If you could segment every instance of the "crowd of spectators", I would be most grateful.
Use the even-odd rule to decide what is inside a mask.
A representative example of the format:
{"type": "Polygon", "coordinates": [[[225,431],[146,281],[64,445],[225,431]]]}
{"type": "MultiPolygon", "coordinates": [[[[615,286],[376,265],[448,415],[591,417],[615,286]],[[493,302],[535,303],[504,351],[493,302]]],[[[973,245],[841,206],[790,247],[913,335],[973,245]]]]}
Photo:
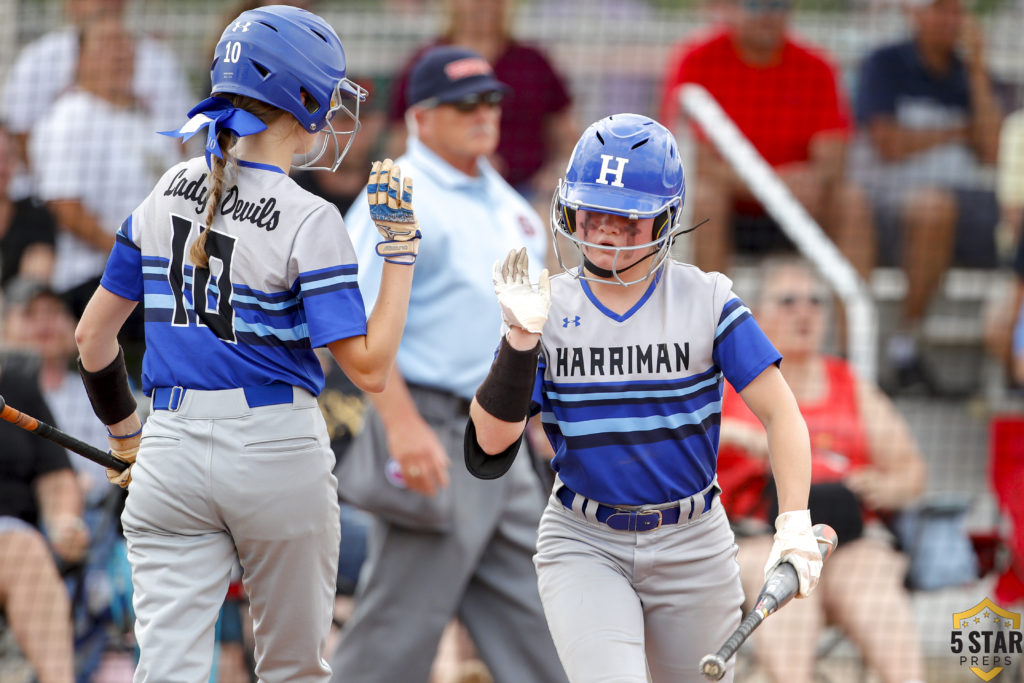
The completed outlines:
{"type": "MultiPolygon", "coordinates": [[[[903,0],[907,31],[896,43],[875,45],[845,75],[835,56],[794,32],[792,0],[724,0],[717,24],[681,38],[664,64],[650,65],[663,81],[656,102],[632,101],[633,112],[657,114],[662,123],[697,142],[686,193],[694,221],[709,220],[692,235],[692,262],[706,270],[730,271],[741,260],[756,264],[772,253],[793,251],[792,244],[707,136],[679,107],[679,86],[695,82],[708,90],[857,271],[868,282],[878,267],[898,267],[907,281],[895,328],[880,340],[889,396],[938,396],[943,389],[926,362],[924,324],[950,267],[1011,271],[1010,288],[986,322],[985,342],[1012,391],[1024,386],[1024,123],[1020,86],[996,78],[979,21],[959,0],[903,0]]],[[[174,128],[201,92],[205,74],[189,74],[165,43],[128,27],[125,0],[64,0],[65,24],[23,46],[0,82],[0,393],[11,403],[103,449],[107,434],[92,413],[74,365],[76,318],[97,284],[117,229],[166,168],[182,157],[181,146],[154,132],[174,128]]],[[[40,682],[88,680],[106,665],[104,653],[132,657],[130,589],[123,575],[123,544],[117,519],[123,492],[107,483],[103,469],[5,423],[0,427],[0,612],[40,682]]],[[[514,32],[516,0],[443,0],[439,34],[405,50],[401,68],[384,79],[357,62],[349,75],[371,93],[361,112],[362,128],[338,173],[300,172],[297,181],[347,212],[360,199],[371,159],[402,154],[417,124],[408,95],[412,67],[425,52],[440,45],[471,49],[485,58],[507,90],[500,104],[500,134],[487,162],[543,217],[580,129],[570,64],[558,63],[543,44],[514,32]]],[[[829,481],[845,481],[861,501],[862,522],[874,524],[893,501],[872,491],[890,484],[852,471],[879,465],[889,475],[895,457],[921,477],[902,476],[900,499],[908,502],[923,486],[923,459],[894,403],[874,385],[857,380],[843,360],[819,355],[826,296],[806,265],[789,263],[768,273],[757,289],[761,324],[792,362],[787,380],[813,365],[810,405],[844,386],[850,414],[859,414],[857,460],[829,481]],[[805,320],[808,339],[787,339],[797,319],[805,320]]],[[[756,479],[758,503],[763,504],[759,436],[723,419],[723,498],[736,523],[757,513],[744,507],[743,486],[756,479]]],[[[365,513],[344,504],[337,623],[350,619],[371,521],[365,513]]],[[[336,367],[320,400],[340,460],[362,425],[366,403],[336,367]]],[[[464,630],[445,613],[435,630],[447,626],[433,681],[487,680],[487,672],[441,661],[476,660],[464,630]]],[[[230,602],[223,621],[222,680],[247,680],[245,613],[230,602]]],[[[832,562],[836,585],[846,556],[853,574],[863,562],[900,568],[892,548],[872,538],[851,546],[832,562]]],[[[817,601],[790,612],[789,630],[817,628],[838,609],[826,582],[817,601]]],[[[906,680],[922,677],[919,644],[910,638],[899,663],[906,680]]],[[[140,318],[127,326],[122,343],[136,369],[143,347],[140,318]]],[[[907,607],[901,589],[880,579],[870,590],[890,591],[889,609],[907,607]]],[[[760,553],[757,537],[741,542],[741,562],[760,553]]],[[[872,625],[844,624],[866,642],[872,625]]],[[[231,15],[261,3],[248,0],[225,9],[231,15]]],[[[799,680],[778,672],[778,661],[762,662],[780,680],[799,680]]],[[[403,13],[427,13],[424,3],[406,3],[403,13]]],[[[882,669],[881,656],[866,646],[867,662],[882,669]]],[[[762,639],[780,638],[780,629],[764,629],[762,639]]]]}

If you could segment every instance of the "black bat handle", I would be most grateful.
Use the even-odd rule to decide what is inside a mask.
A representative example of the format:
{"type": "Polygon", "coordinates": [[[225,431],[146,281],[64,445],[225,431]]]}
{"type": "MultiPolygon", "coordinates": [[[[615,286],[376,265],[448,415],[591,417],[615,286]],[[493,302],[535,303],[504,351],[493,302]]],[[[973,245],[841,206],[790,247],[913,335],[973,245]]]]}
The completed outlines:
{"type": "Polygon", "coordinates": [[[43,437],[61,445],[71,451],[100,465],[122,472],[128,469],[128,463],[100,450],[95,446],[51,426],[42,421],[36,420],[36,428],[32,430],[43,437]]]}
{"type": "Polygon", "coordinates": [[[726,661],[733,656],[746,639],[748,638],[755,628],[757,628],[767,615],[761,611],[755,609],[746,616],[736,630],[726,641],[716,655],[723,661],[726,661]]]}
{"type": "Polygon", "coordinates": [[[35,431],[41,436],[57,443],[107,468],[123,471],[130,465],[110,454],[87,443],[56,429],[50,425],[38,420],[38,425],[35,431]]]}
{"type": "Polygon", "coordinates": [[[111,454],[101,450],[27,414],[23,413],[12,406],[6,404],[4,397],[0,394],[0,419],[18,427],[52,441],[107,468],[115,469],[120,472],[125,470],[129,465],[111,454]]]}

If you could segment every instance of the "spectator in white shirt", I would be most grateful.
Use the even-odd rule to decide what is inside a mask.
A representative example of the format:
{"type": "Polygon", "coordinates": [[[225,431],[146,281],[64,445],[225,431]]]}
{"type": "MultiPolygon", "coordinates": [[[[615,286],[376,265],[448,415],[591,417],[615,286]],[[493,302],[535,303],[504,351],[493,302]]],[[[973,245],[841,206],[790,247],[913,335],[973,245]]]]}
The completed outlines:
{"type": "Polygon", "coordinates": [[[76,81],[70,90],[61,95],[33,130],[29,140],[29,156],[37,193],[57,219],[56,263],[51,285],[68,299],[75,315],[80,315],[82,307],[95,288],[120,225],[151,190],[163,170],[180,159],[180,151],[171,138],[158,135],[160,124],[140,103],[132,87],[136,62],[135,43],[118,14],[106,13],[92,17],[82,29],[76,81]]]}
{"type": "MultiPolygon", "coordinates": [[[[96,15],[107,13],[123,16],[127,0],[64,0],[65,15],[69,24],[45,34],[23,48],[8,75],[0,99],[0,113],[14,136],[21,161],[27,163],[27,139],[32,128],[41,117],[46,114],[60,95],[73,86],[79,54],[79,44],[82,28],[96,15]]],[[[185,73],[176,56],[159,41],[149,36],[142,35],[135,38],[135,65],[131,84],[136,101],[156,120],[156,131],[174,128],[195,101],[185,73]]],[[[31,194],[31,181],[28,173],[20,172],[8,190],[14,200],[31,194]]]]}

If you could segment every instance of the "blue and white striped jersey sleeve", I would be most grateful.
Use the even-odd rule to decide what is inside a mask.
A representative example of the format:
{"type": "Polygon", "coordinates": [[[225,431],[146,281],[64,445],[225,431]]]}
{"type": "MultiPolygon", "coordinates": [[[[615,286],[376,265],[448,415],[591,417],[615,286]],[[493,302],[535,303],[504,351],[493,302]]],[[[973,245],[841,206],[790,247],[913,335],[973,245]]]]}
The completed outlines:
{"type": "Polygon", "coordinates": [[[337,340],[366,334],[366,315],[357,280],[358,268],[354,249],[337,208],[333,205],[325,203],[307,217],[297,235],[289,263],[289,277],[293,279],[306,317],[311,347],[320,347],[337,340]]]}
{"type": "Polygon", "coordinates": [[[134,233],[135,223],[134,214],[128,216],[117,231],[114,245],[108,258],[100,283],[103,288],[125,299],[141,302],[144,295],[143,286],[142,253],[134,233]]]}
{"type": "Polygon", "coordinates": [[[730,291],[719,317],[715,333],[712,357],[716,365],[736,390],[740,391],[770,365],[779,363],[782,357],[761,329],[748,308],[739,297],[730,291]]]}

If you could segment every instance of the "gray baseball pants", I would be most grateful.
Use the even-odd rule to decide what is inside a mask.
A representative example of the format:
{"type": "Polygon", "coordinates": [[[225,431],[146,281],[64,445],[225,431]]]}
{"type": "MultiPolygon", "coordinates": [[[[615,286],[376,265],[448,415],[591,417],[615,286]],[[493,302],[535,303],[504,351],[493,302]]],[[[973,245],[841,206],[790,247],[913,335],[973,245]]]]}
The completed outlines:
{"type": "Polygon", "coordinates": [[[178,411],[155,410],[147,420],[122,520],[132,572],[135,631],[141,654],[134,683],[207,683],[213,659],[214,628],[237,556],[243,570],[243,584],[250,599],[256,645],[256,671],[261,683],[327,682],[331,671],[322,656],[331,624],[341,529],[333,458],[324,422],[313,395],[295,387],[291,403],[250,408],[241,389],[218,391],[186,391],[178,411]]]}
{"type": "MultiPolygon", "coordinates": [[[[704,655],[716,651],[739,624],[743,599],[734,537],[717,496],[709,510],[696,518],[644,532],[619,531],[567,508],[552,495],[541,519],[536,564],[541,598],[552,637],[571,683],[703,683],[697,664],[704,655]]],[[[723,681],[733,681],[731,667],[723,681]]]]}

